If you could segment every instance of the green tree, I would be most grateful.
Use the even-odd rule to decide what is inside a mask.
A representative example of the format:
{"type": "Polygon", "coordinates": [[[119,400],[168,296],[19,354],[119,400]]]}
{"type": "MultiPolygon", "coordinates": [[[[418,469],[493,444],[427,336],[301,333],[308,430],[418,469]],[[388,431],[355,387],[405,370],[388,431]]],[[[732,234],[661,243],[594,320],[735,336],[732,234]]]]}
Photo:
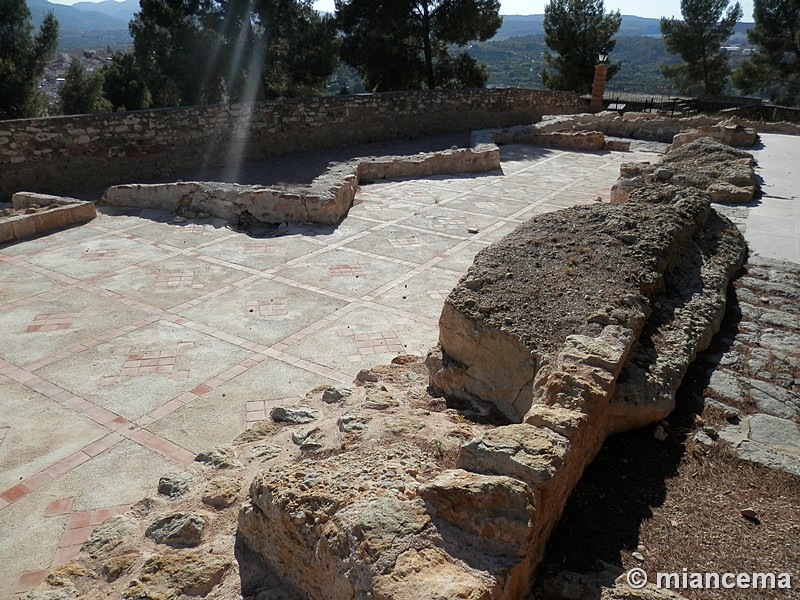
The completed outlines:
{"type": "Polygon", "coordinates": [[[38,32],[34,36],[31,21],[31,14],[24,0],[0,0],[0,113],[4,113],[10,118],[19,118],[39,116],[46,112],[46,102],[37,85],[41,79],[47,62],[55,55],[58,39],[58,23],[51,11],[46,15],[38,32]]]}
{"type": "Polygon", "coordinates": [[[95,71],[87,74],[79,60],[73,58],[69,66],[63,83],[59,91],[62,113],[67,115],[74,114],[83,114],[103,112],[109,112],[112,108],[111,103],[103,96],[103,87],[104,79],[101,71],[95,71]]]}
{"type": "Polygon", "coordinates": [[[129,24],[129,29],[134,42],[134,53],[136,64],[147,86],[154,106],[166,106],[189,105],[218,102],[224,99],[224,89],[218,72],[209,72],[217,63],[217,56],[223,43],[213,26],[209,26],[214,7],[210,0],[140,0],[140,10],[129,24]]]}
{"type": "Polygon", "coordinates": [[[204,104],[225,101],[250,101],[266,97],[291,96],[316,93],[324,88],[327,80],[338,66],[338,43],[334,18],[318,14],[313,8],[313,0],[141,0],[141,9],[130,23],[131,34],[134,39],[133,63],[119,62],[113,79],[108,80],[107,93],[115,105],[143,104],[148,97],[153,106],[204,104]],[[147,95],[141,87],[141,81],[146,87],[147,95]]]}
{"type": "Polygon", "coordinates": [[[337,21],[343,34],[342,59],[357,70],[362,77],[366,89],[373,91],[387,91],[409,89],[459,88],[482,87],[488,78],[488,71],[464,51],[452,57],[449,52],[452,46],[464,47],[471,41],[483,41],[493,37],[503,21],[499,14],[499,0],[361,0],[336,0],[337,21]]]}
{"type": "Polygon", "coordinates": [[[216,57],[226,78],[228,95],[234,100],[251,100],[257,97],[297,96],[318,93],[339,65],[338,43],[335,20],[330,15],[322,15],[313,8],[313,0],[222,0],[216,19],[216,28],[223,38],[224,50],[216,57]]]}
{"type": "MultiPolygon", "coordinates": [[[[541,74],[542,83],[549,89],[558,90],[571,90],[581,94],[590,93],[599,51],[603,49],[611,53],[616,43],[614,37],[620,29],[621,17],[619,11],[605,14],[603,0],[552,0],[545,8],[543,24],[547,49],[544,54],[545,66],[541,74]]],[[[609,80],[620,70],[620,64],[610,64],[607,76],[609,80]]]]}
{"type": "Polygon", "coordinates": [[[117,52],[112,55],[110,64],[105,67],[104,72],[103,90],[105,96],[114,110],[132,110],[145,109],[151,107],[152,99],[143,74],[137,63],[133,54],[129,52],[117,52]]]}
{"type": "Polygon", "coordinates": [[[779,104],[800,105],[800,3],[796,0],[755,0],[753,17],[756,26],[748,31],[748,40],[758,47],[757,51],[734,72],[733,79],[735,86],[746,94],[760,92],[768,94],[772,101],[779,104]]]}
{"type": "Polygon", "coordinates": [[[735,25],[742,16],[742,9],[738,2],[729,7],[729,0],[681,0],[681,11],[683,20],[661,18],[660,27],[668,52],[681,56],[684,63],[676,65],[664,66],[661,71],[664,77],[673,81],[681,93],[695,95],[717,95],[723,92],[730,71],[726,52],[721,48],[734,31],[735,25]]]}

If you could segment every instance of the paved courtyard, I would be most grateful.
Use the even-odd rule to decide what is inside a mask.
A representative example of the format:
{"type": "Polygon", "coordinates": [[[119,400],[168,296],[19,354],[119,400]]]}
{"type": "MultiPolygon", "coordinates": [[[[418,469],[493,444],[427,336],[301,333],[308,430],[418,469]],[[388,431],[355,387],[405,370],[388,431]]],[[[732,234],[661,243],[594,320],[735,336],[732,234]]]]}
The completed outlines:
{"type": "Polygon", "coordinates": [[[53,567],[71,560],[96,525],[154,491],[160,475],[191,463],[196,453],[229,441],[254,422],[264,419],[272,407],[294,401],[317,384],[351,382],[358,370],[389,361],[400,352],[423,355],[435,344],[441,303],[479,251],[534,215],[607,198],[623,161],[658,159],[650,152],[573,153],[521,146],[504,146],[501,172],[374,183],[363,186],[348,217],[340,226],[288,225],[260,238],[233,231],[210,219],[177,224],[170,213],[106,210],[92,223],[0,248],[0,553],[0,598],[32,588],[53,567]]]}

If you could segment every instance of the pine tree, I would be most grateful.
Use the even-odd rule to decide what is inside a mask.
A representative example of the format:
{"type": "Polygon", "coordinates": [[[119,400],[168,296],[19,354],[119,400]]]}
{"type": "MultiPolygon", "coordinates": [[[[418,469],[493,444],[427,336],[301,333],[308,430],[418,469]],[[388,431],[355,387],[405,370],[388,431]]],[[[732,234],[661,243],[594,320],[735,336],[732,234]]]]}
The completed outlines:
{"type": "Polygon", "coordinates": [[[4,112],[8,118],[19,118],[40,116],[46,112],[46,101],[37,86],[42,77],[46,64],[55,54],[58,41],[58,23],[51,11],[46,15],[37,34],[33,36],[33,28],[31,24],[31,14],[24,0],[0,0],[0,119],[4,112]]]}
{"type": "Polygon", "coordinates": [[[143,102],[148,95],[152,106],[204,104],[226,101],[249,101],[271,97],[313,94],[321,90],[338,65],[338,44],[333,17],[320,15],[313,8],[313,0],[141,0],[141,9],[130,23],[131,34],[134,39],[134,65],[118,64],[117,77],[107,84],[107,95],[115,97],[115,104],[137,89],[123,78],[127,74],[146,84],[147,94],[137,94],[143,102]]]}
{"type": "Polygon", "coordinates": [[[759,49],[734,72],[733,81],[737,88],[747,94],[761,92],[768,94],[772,101],[779,104],[800,105],[800,3],[796,0],[755,0],[753,17],[756,26],[748,31],[748,40],[759,49]]]}
{"type": "Polygon", "coordinates": [[[83,114],[103,112],[109,112],[112,108],[110,102],[103,96],[103,86],[104,80],[101,72],[97,71],[87,74],[79,60],[73,58],[69,66],[63,83],[59,91],[62,113],[67,115],[74,114],[83,114]]]}
{"type": "Polygon", "coordinates": [[[742,18],[742,9],[738,2],[728,7],[729,0],[681,0],[681,10],[683,21],[661,18],[660,29],[669,53],[680,55],[685,63],[661,67],[662,75],[674,82],[681,93],[695,95],[717,95],[723,92],[730,72],[727,56],[722,47],[734,31],[735,24],[742,18]]]}
{"type": "Polygon", "coordinates": [[[335,21],[332,16],[319,14],[313,7],[313,0],[221,0],[218,29],[223,37],[226,48],[220,57],[225,66],[228,93],[232,99],[252,99],[256,95],[268,97],[293,96],[314,94],[322,89],[339,64],[339,55],[335,21]]]}
{"type": "MultiPolygon", "coordinates": [[[[571,90],[581,94],[590,93],[599,51],[604,49],[609,53],[614,49],[616,42],[614,38],[621,26],[621,17],[619,11],[605,14],[603,0],[553,0],[545,7],[544,22],[545,42],[548,48],[544,56],[546,67],[541,74],[543,84],[551,90],[571,90]]],[[[620,68],[620,64],[610,64],[606,78],[611,79],[620,68]]]]}
{"type": "Polygon", "coordinates": [[[113,110],[135,110],[149,108],[153,102],[143,74],[131,52],[118,52],[112,54],[110,63],[103,70],[103,87],[104,95],[111,105],[113,110]]]}
{"type": "Polygon", "coordinates": [[[485,67],[462,51],[455,56],[450,55],[451,46],[465,47],[470,41],[483,41],[493,37],[503,21],[499,14],[499,0],[361,0],[336,0],[337,20],[343,34],[342,59],[357,70],[363,79],[365,88],[371,91],[386,91],[410,89],[458,88],[483,87],[488,77],[485,67]]]}

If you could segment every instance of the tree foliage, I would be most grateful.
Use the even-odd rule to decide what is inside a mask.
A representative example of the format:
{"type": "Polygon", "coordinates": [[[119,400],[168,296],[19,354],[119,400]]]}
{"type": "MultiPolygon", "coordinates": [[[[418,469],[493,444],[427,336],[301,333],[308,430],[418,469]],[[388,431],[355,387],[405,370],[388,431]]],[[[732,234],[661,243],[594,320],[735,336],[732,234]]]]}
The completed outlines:
{"type": "MultiPolygon", "coordinates": [[[[571,90],[581,94],[590,93],[599,51],[605,48],[609,53],[614,49],[616,42],[614,38],[621,26],[621,17],[619,11],[605,14],[603,0],[552,0],[545,8],[544,23],[545,42],[548,48],[544,55],[546,67],[542,70],[541,76],[542,82],[547,88],[555,90],[571,90]]],[[[620,64],[610,64],[606,78],[611,79],[619,70],[620,64]]]]}
{"type": "Polygon", "coordinates": [[[722,47],[734,31],[735,25],[742,16],[742,9],[738,2],[728,7],[729,0],[681,0],[681,10],[683,21],[661,18],[660,29],[668,51],[681,57],[685,63],[662,67],[662,75],[674,82],[681,93],[695,95],[717,95],[723,92],[730,72],[727,55],[722,47]]]}
{"type": "Polygon", "coordinates": [[[153,102],[144,74],[136,61],[133,52],[118,52],[111,55],[111,63],[103,69],[103,92],[113,110],[137,110],[149,108],[153,102]]]}
{"type": "Polygon", "coordinates": [[[31,14],[24,0],[0,0],[0,113],[5,113],[10,118],[19,118],[41,116],[46,110],[46,104],[42,95],[37,88],[47,62],[55,54],[58,40],[58,23],[51,11],[46,15],[38,31],[34,36],[31,21],[31,14]]]}
{"type": "Polygon", "coordinates": [[[734,84],[744,93],[753,93],[760,92],[768,94],[772,101],[779,104],[800,105],[800,3],[796,0],[755,0],[753,17],[755,22],[755,27],[748,31],[748,40],[758,47],[757,51],[737,69],[733,77],[734,84]]]}
{"type": "Polygon", "coordinates": [[[237,99],[252,97],[254,87],[260,87],[260,95],[268,97],[293,96],[314,93],[323,88],[328,78],[338,67],[338,44],[335,21],[331,16],[319,14],[314,8],[312,0],[226,0],[221,3],[217,29],[222,33],[225,50],[222,54],[223,77],[228,81],[227,91],[230,96],[237,99]]]}
{"type": "Polygon", "coordinates": [[[366,89],[373,91],[387,91],[409,89],[459,88],[482,87],[488,77],[486,69],[464,51],[453,57],[449,52],[451,46],[465,47],[470,41],[483,41],[492,37],[501,25],[499,0],[336,0],[338,26],[343,33],[342,59],[357,70],[362,77],[366,89]]]}
{"type": "Polygon", "coordinates": [[[59,91],[61,103],[61,110],[63,114],[84,114],[110,111],[112,107],[110,102],[103,96],[103,86],[104,80],[101,72],[97,71],[87,74],[79,61],[73,58],[68,68],[64,82],[59,91]]]}
{"type": "Polygon", "coordinates": [[[209,0],[140,0],[140,9],[128,26],[134,42],[135,61],[144,78],[154,106],[174,106],[220,102],[223,98],[223,91],[215,67],[214,52],[222,46],[218,35],[210,25],[213,6],[209,0]]]}
{"type": "Polygon", "coordinates": [[[132,59],[119,57],[109,71],[105,89],[114,106],[124,107],[192,105],[229,101],[248,101],[270,97],[310,94],[321,90],[338,64],[338,45],[334,18],[316,13],[312,0],[141,0],[140,8],[129,25],[134,42],[132,59]]]}

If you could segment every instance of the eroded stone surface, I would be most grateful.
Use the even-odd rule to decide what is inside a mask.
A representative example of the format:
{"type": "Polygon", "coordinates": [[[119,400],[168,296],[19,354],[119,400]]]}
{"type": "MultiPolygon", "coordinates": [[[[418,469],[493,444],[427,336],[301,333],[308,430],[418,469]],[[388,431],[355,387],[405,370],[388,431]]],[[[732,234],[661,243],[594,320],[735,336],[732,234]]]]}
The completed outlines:
{"type": "Polygon", "coordinates": [[[159,519],[152,523],[146,531],[146,536],[161,544],[165,544],[176,548],[193,547],[200,544],[208,520],[203,515],[188,513],[175,513],[159,519]]]}
{"type": "Polygon", "coordinates": [[[707,192],[712,202],[746,204],[753,200],[758,190],[753,167],[754,162],[751,154],[731,147],[711,137],[700,137],[679,146],[675,146],[664,156],[659,164],[653,165],[649,163],[627,164],[621,168],[620,178],[612,188],[611,199],[614,203],[626,202],[634,190],[668,184],[683,187],[695,188],[707,192]]]}
{"type": "Polygon", "coordinates": [[[432,385],[453,397],[493,403],[510,420],[523,423],[497,427],[462,445],[457,465],[470,472],[512,477],[528,484],[538,498],[531,520],[529,541],[519,565],[504,572],[498,581],[508,590],[525,589],[530,571],[543,554],[545,542],[560,517],[566,498],[609,434],[661,420],[674,409],[676,389],[697,353],[708,346],[724,315],[727,285],[744,260],[744,239],[732,223],[711,209],[707,195],[697,190],[666,185],[638,190],[627,205],[581,207],[535,218],[478,255],[467,274],[448,297],[440,319],[440,347],[427,358],[432,385]]]}

